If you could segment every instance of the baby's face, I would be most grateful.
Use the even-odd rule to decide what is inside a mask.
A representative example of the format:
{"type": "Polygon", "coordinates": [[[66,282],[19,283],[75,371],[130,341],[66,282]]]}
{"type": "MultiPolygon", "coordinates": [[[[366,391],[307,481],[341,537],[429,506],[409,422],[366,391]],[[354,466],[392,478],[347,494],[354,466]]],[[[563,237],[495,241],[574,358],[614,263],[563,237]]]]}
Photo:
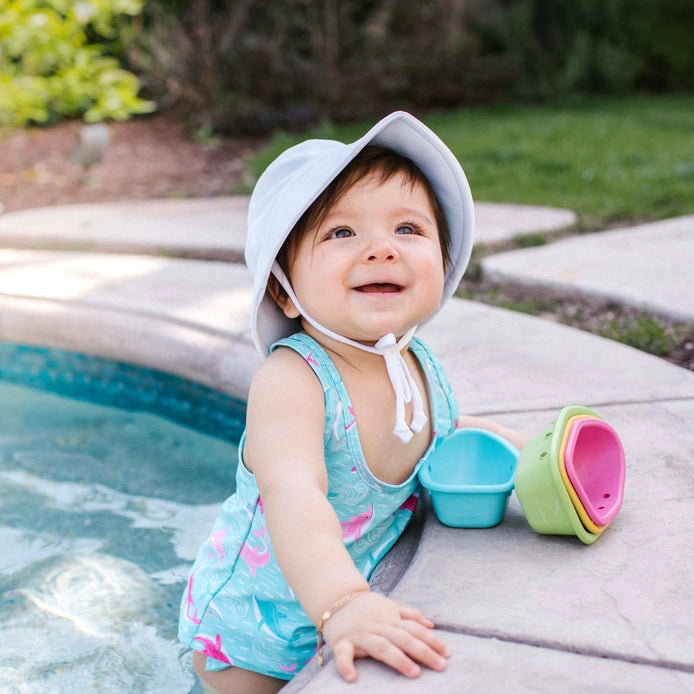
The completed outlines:
{"type": "MultiPolygon", "coordinates": [[[[433,314],[439,307],[442,299],[444,280],[443,260],[435,217],[424,187],[419,184],[411,186],[400,173],[381,184],[375,176],[368,176],[357,183],[340,198],[317,228],[309,229],[301,241],[290,268],[290,282],[305,312],[322,325],[345,337],[365,343],[373,343],[388,333],[393,333],[398,337],[433,314]]],[[[297,318],[298,314],[290,299],[284,310],[288,316],[297,318]]]]}

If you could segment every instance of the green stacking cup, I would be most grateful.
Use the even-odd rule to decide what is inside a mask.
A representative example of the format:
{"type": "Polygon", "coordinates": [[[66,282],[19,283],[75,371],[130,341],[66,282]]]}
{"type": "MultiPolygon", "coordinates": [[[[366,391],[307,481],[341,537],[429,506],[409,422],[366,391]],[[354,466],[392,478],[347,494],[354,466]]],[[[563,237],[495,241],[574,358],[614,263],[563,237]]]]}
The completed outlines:
{"type": "Polygon", "coordinates": [[[586,544],[592,544],[600,535],[588,531],[581,522],[563,482],[559,468],[559,450],[564,430],[570,418],[576,415],[586,415],[599,418],[598,414],[587,408],[579,406],[568,406],[561,410],[556,420],[549,427],[533,437],[523,447],[518,460],[514,481],[516,494],[528,522],[535,531],[542,534],[575,535],[586,544]]]}

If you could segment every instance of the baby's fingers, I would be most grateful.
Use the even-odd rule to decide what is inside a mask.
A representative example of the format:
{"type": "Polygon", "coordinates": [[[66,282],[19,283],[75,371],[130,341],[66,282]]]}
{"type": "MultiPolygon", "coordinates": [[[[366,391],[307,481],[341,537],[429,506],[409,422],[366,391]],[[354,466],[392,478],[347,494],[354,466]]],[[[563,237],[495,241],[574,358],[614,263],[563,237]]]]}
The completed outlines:
{"type": "MultiPolygon", "coordinates": [[[[404,620],[403,625],[404,629],[408,631],[411,635],[425,644],[438,655],[444,658],[450,657],[450,652],[448,648],[442,640],[437,635],[433,630],[433,624],[426,619],[424,626],[420,622],[409,620],[404,620]]],[[[427,661],[419,661],[432,668],[427,661]]],[[[435,666],[433,669],[437,669],[435,666]]]]}
{"type": "MultiPolygon", "coordinates": [[[[334,653],[338,672],[346,681],[351,682],[356,681],[357,673],[354,664],[354,658],[368,656],[383,663],[393,669],[409,678],[418,677],[422,669],[398,647],[392,637],[374,634],[369,634],[360,639],[359,644],[356,648],[347,640],[342,640],[335,646],[334,653]]],[[[396,639],[404,643],[408,640],[401,636],[396,639]]]]}
{"type": "Polygon", "coordinates": [[[417,622],[430,629],[434,627],[434,623],[427,619],[419,609],[406,606],[399,606],[400,617],[404,620],[411,620],[417,622]]]}
{"type": "Polygon", "coordinates": [[[447,658],[450,654],[444,643],[433,633],[434,623],[429,620],[418,610],[414,608],[400,606],[400,615],[405,624],[410,623],[426,627],[426,630],[417,632],[418,637],[420,638],[439,654],[447,658]]]}
{"type": "Polygon", "coordinates": [[[335,657],[336,667],[339,673],[346,682],[354,682],[357,678],[357,672],[354,664],[354,660],[356,656],[353,644],[349,641],[345,639],[338,642],[335,647],[333,652],[335,657]]]}
{"type": "Polygon", "coordinates": [[[413,660],[433,670],[438,671],[444,670],[447,664],[446,660],[450,655],[448,649],[442,641],[430,630],[415,622],[405,622],[403,629],[396,630],[391,637],[393,643],[413,660]]]}
{"type": "Polygon", "coordinates": [[[369,656],[381,662],[409,678],[417,678],[421,673],[419,663],[433,670],[444,671],[449,653],[445,645],[428,629],[415,622],[409,621],[402,627],[393,627],[381,635],[373,634],[365,635],[356,647],[347,639],[342,640],[335,646],[334,653],[338,672],[347,682],[356,681],[357,673],[354,664],[354,658],[369,656]]]}

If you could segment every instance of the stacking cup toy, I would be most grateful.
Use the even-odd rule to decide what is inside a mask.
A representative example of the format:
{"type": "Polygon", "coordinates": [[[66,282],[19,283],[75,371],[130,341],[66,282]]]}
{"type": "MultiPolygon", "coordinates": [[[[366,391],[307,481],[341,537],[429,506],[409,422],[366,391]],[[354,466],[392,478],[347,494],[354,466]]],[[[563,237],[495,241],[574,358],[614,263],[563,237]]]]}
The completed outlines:
{"type": "Polygon", "coordinates": [[[545,534],[575,535],[586,544],[592,544],[601,534],[591,532],[584,526],[572,502],[560,472],[559,454],[563,433],[570,418],[577,415],[586,415],[593,418],[598,418],[597,414],[588,408],[577,406],[570,406],[562,409],[557,418],[548,428],[531,438],[524,446],[519,458],[515,475],[515,485],[516,495],[531,526],[536,532],[545,534]]]}
{"type": "Polygon", "coordinates": [[[429,492],[436,516],[443,524],[453,527],[480,528],[496,526],[503,517],[514,483],[514,475],[519,454],[518,449],[501,437],[483,429],[468,428],[456,430],[439,445],[423,463],[418,474],[421,483],[429,492]]]}
{"type": "Polygon", "coordinates": [[[573,427],[578,421],[582,419],[592,420],[595,418],[585,415],[579,415],[569,418],[563,432],[561,442],[559,449],[559,469],[562,480],[571,500],[575,510],[585,528],[592,533],[599,534],[605,530],[606,526],[601,527],[594,523],[587,511],[573,486],[566,470],[565,459],[565,454],[566,444],[573,427]]]}
{"type": "Polygon", "coordinates": [[[623,447],[619,438],[613,428],[601,419],[579,419],[570,429],[563,454],[565,468],[571,484],[592,522],[599,527],[606,527],[614,518],[622,505],[625,476],[625,463],[623,447]]]}

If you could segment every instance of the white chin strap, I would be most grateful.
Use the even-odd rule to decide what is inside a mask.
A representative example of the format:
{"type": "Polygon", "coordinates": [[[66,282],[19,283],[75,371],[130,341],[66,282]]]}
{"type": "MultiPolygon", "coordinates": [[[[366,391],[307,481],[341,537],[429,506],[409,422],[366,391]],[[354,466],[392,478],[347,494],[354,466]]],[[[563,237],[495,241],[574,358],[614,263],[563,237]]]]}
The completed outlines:
{"type": "Polygon", "coordinates": [[[401,353],[415,333],[417,325],[410,329],[397,341],[393,333],[386,334],[373,346],[362,344],[340,335],[316,322],[304,311],[292,289],[287,277],[276,262],[272,265],[272,272],[288,295],[301,315],[317,330],[330,338],[365,351],[380,355],[384,358],[389,378],[393,387],[396,400],[396,420],[393,432],[403,443],[408,443],[416,432],[421,431],[427,421],[424,411],[422,397],[401,353]],[[405,404],[413,401],[413,414],[411,423],[408,425],[405,419],[405,404]]]}

